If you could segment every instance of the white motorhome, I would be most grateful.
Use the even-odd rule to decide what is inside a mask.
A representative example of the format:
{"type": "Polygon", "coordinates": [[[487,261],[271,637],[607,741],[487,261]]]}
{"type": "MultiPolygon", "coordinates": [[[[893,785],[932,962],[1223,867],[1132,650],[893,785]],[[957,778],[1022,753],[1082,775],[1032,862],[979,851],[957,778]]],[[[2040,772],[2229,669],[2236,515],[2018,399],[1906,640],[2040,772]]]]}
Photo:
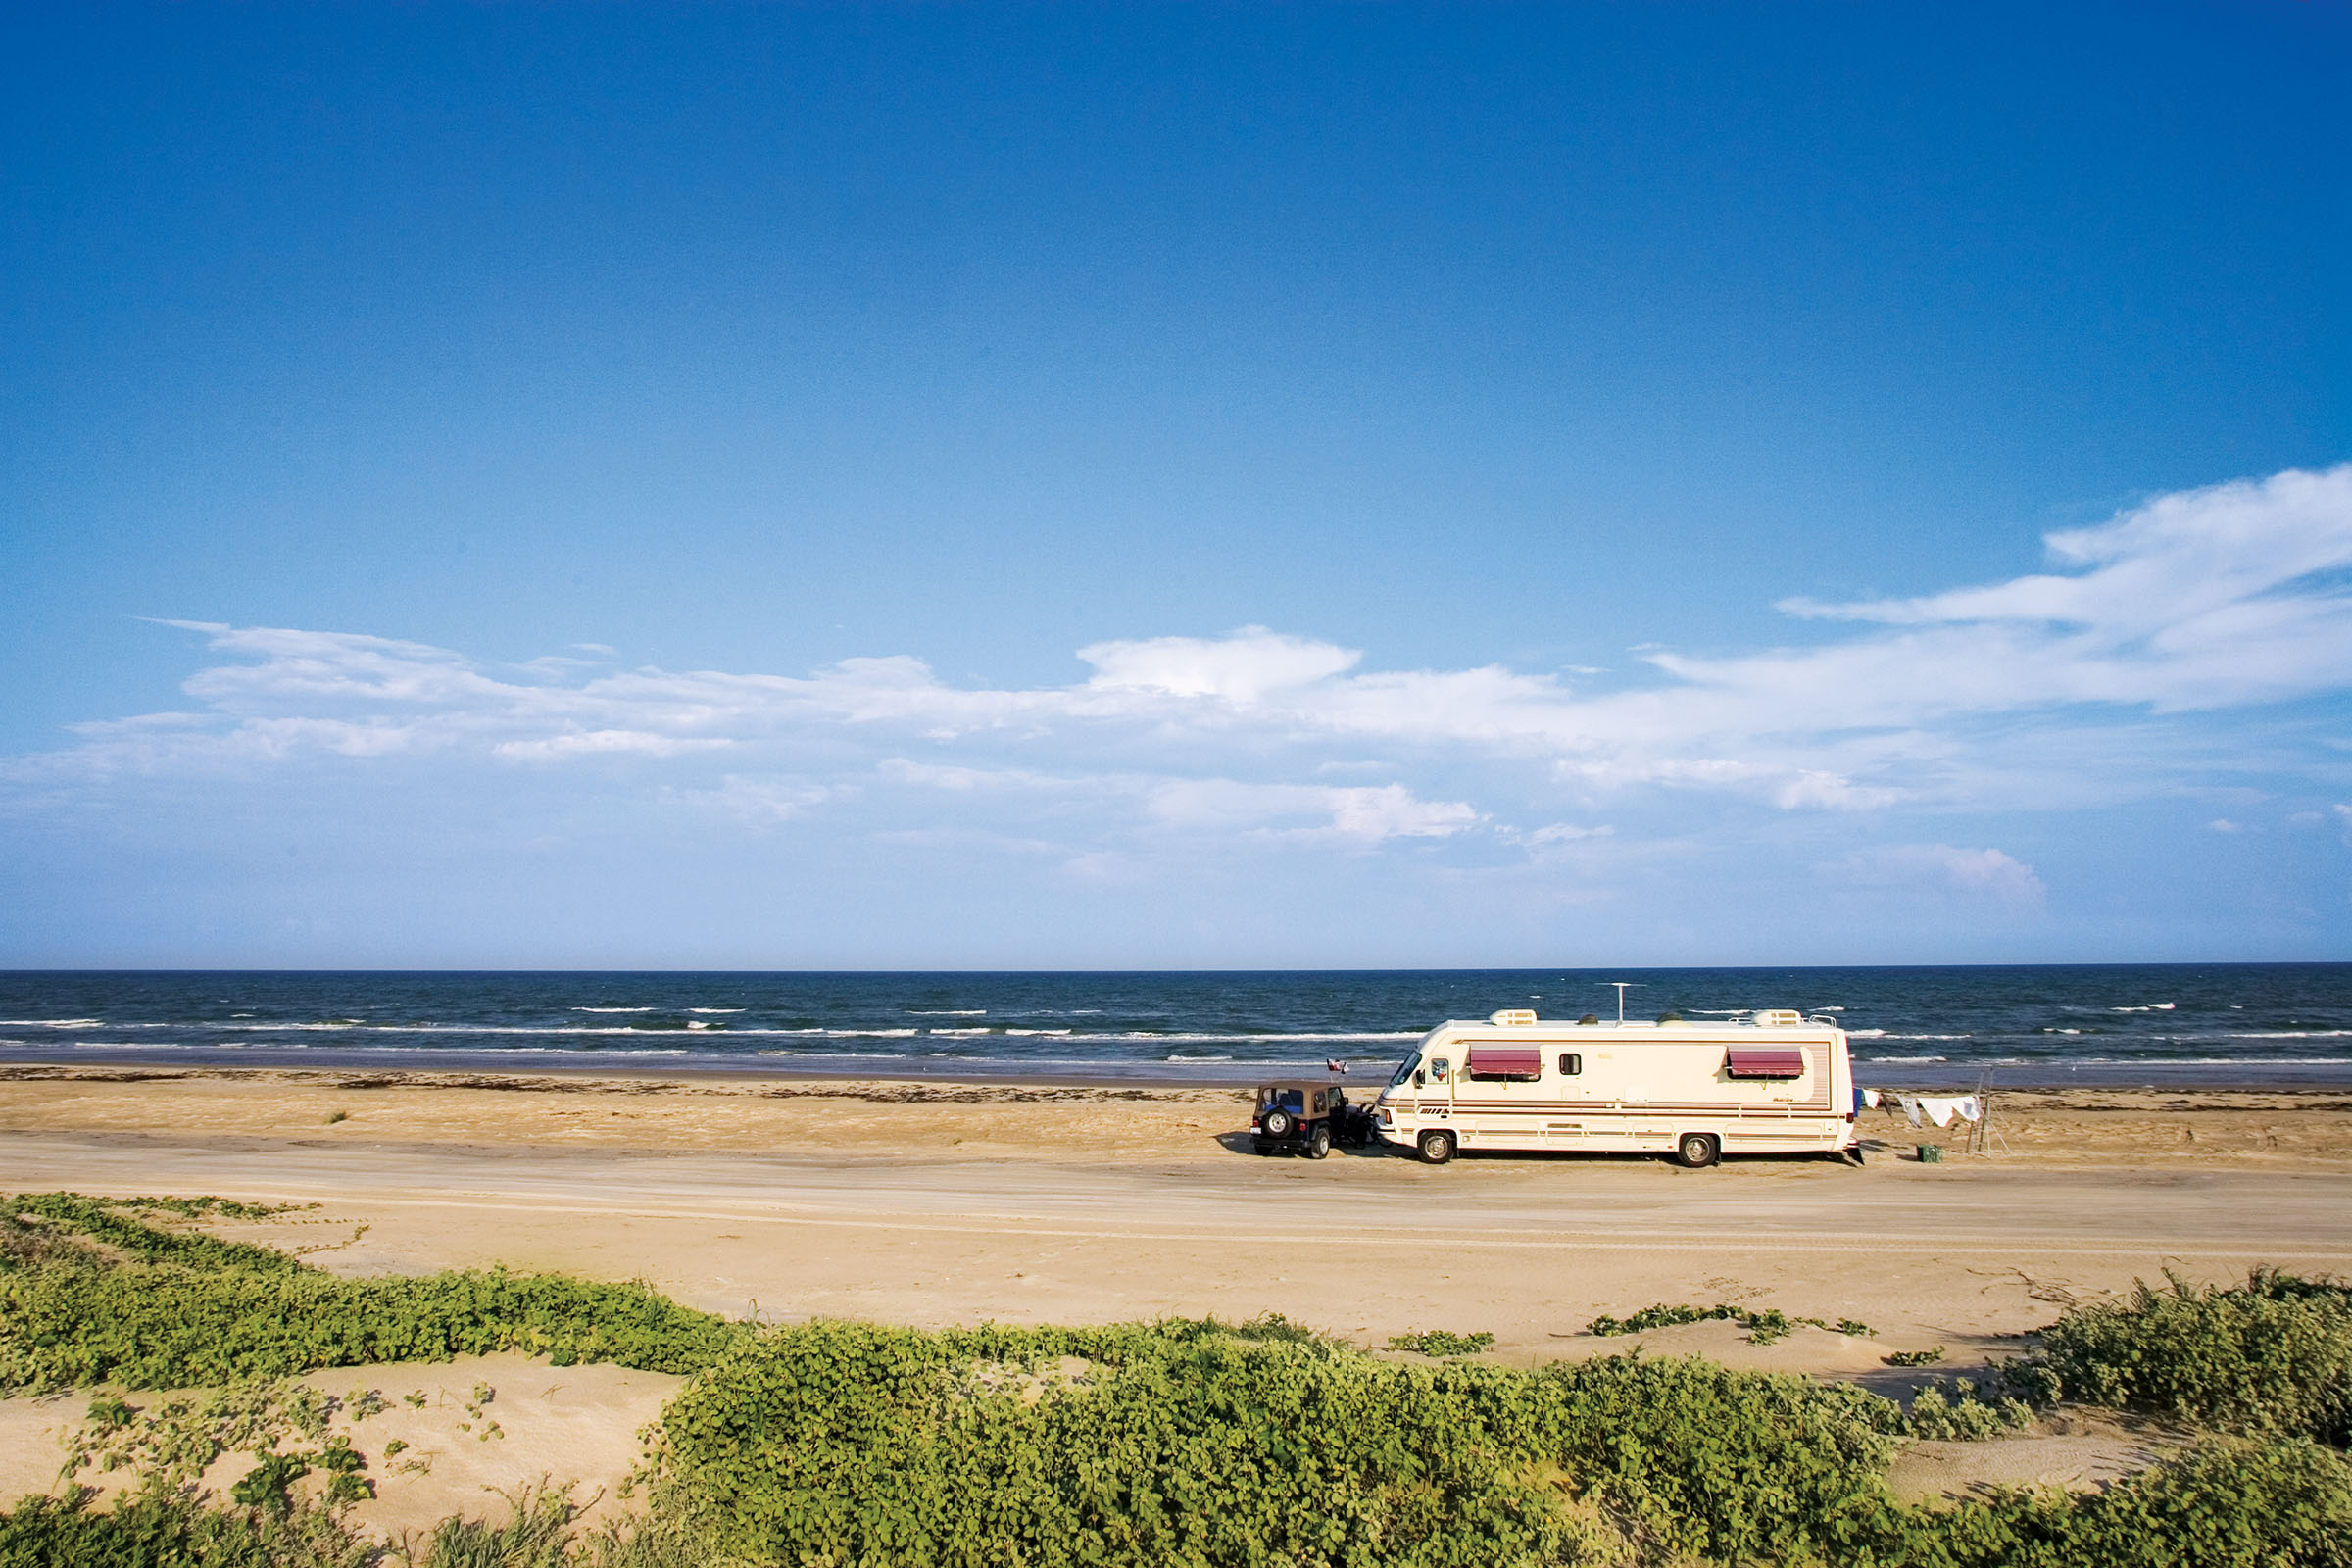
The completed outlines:
{"type": "Polygon", "coordinates": [[[1532,1011],[1506,1009],[1484,1021],[1448,1021],[1432,1030],[1399,1067],[1373,1108],[1382,1139],[1412,1149],[1428,1163],[1445,1163],[1458,1151],[1669,1152],[1689,1167],[1708,1166],[1724,1153],[1844,1152],[1855,1147],[1855,1098],[1847,1038],[1837,1026],[1779,1009],[1715,1021],[1688,1022],[1671,1013],[1658,1020],[1543,1021],[1532,1011]]]}

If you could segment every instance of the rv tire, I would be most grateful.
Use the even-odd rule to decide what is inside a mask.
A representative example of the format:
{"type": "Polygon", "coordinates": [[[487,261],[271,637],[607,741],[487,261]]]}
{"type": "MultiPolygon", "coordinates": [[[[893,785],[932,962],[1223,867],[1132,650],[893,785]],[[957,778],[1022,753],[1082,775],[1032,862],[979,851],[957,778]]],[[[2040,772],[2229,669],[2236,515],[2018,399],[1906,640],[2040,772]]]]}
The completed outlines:
{"type": "Polygon", "coordinates": [[[1456,1146],[1454,1137],[1449,1131],[1432,1130],[1421,1133],[1416,1142],[1417,1152],[1423,1162],[1435,1165],[1446,1163],[1453,1157],[1456,1146]]]}
{"type": "Polygon", "coordinates": [[[1720,1157],[1720,1141],[1713,1136],[1703,1133],[1688,1133],[1679,1138],[1676,1149],[1676,1158],[1685,1168],[1699,1169],[1714,1165],[1720,1157]]]}

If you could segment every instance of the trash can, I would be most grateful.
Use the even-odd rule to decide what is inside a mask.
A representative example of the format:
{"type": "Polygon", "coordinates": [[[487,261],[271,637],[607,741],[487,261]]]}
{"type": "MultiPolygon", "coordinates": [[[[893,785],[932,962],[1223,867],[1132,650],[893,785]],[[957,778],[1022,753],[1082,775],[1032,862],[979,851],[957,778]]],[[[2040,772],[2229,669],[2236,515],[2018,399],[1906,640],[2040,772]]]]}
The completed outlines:
{"type": "Polygon", "coordinates": [[[1943,1150],[1941,1146],[1930,1144],[1917,1145],[1917,1157],[1921,1163],[1941,1163],[1943,1156],[1943,1150]]]}

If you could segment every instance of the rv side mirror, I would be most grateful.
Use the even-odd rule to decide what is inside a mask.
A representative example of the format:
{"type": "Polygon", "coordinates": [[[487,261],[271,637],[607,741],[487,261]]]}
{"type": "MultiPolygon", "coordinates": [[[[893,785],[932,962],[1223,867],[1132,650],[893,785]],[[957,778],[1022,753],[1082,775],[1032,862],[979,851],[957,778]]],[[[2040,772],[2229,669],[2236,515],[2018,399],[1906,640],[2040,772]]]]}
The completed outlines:
{"type": "Polygon", "coordinates": [[[1416,1069],[1411,1076],[1416,1089],[1426,1087],[1426,1073],[1420,1069],[1416,1069]]]}

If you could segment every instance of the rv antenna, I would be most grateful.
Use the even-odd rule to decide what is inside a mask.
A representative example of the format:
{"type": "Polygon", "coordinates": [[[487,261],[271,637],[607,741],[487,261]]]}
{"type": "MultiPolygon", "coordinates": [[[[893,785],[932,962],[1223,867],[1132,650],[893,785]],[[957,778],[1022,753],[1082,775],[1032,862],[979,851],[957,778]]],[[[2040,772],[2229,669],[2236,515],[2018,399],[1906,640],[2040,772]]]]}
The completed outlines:
{"type": "Polygon", "coordinates": [[[1642,983],[1613,982],[1606,982],[1602,984],[1613,986],[1617,990],[1618,1021],[1621,1025],[1625,1020],[1624,1004],[1625,1001],[1624,992],[1630,988],[1640,988],[1642,983]]]}

